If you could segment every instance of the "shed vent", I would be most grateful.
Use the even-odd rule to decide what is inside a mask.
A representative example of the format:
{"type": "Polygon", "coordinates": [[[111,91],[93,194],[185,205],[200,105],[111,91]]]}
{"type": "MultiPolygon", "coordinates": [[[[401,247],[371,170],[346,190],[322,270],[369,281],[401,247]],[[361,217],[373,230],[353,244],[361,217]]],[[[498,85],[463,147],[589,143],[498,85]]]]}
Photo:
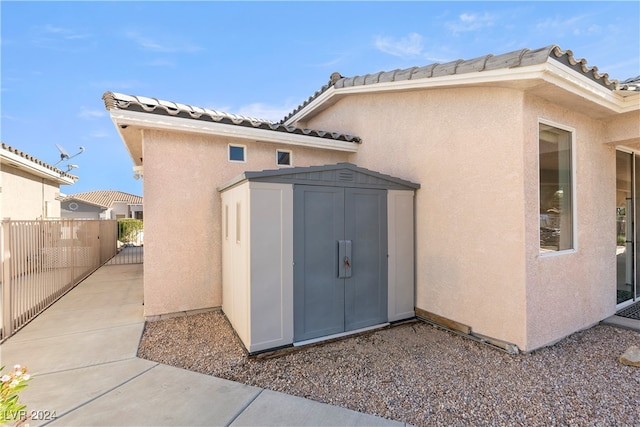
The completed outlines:
{"type": "Polygon", "coordinates": [[[350,182],[354,180],[354,173],[351,171],[339,171],[338,174],[338,181],[346,181],[350,182]]]}

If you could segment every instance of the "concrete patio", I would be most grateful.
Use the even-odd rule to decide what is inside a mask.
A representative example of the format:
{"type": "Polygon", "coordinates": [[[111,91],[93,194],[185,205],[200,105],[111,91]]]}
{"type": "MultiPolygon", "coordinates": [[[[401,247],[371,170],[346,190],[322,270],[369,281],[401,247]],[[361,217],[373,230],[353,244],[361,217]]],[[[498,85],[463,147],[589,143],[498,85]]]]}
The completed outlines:
{"type": "Polygon", "coordinates": [[[104,265],[0,346],[0,363],[8,367],[18,364],[27,366],[33,378],[21,395],[21,402],[28,405],[28,412],[48,419],[28,421],[29,426],[180,426],[251,426],[286,425],[305,426],[406,425],[402,423],[256,387],[246,385],[137,358],[138,345],[144,328],[143,307],[143,265],[104,265]]]}

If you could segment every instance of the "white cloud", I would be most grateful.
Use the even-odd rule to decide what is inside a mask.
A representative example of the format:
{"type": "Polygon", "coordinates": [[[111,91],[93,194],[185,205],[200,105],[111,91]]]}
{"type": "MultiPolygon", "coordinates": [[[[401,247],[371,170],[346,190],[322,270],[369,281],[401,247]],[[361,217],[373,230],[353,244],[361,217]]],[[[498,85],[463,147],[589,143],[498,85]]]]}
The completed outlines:
{"type": "Polygon", "coordinates": [[[20,118],[15,116],[4,114],[0,114],[0,118],[1,118],[4,120],[15,122],[23,122],[25,121],[20,118]]]}
{"type": "Polygon", "coordinates": [[[377,49],[385,53],[400,57],[414,57],[422,54],[423,46],[423,37],[419,34],[415,33],[411,33],[405,37],[398,39],[391,37],[384,37],[380,36],[376,37],[374,44],[377,49]]]}
{"type": "Polygon", "coordinates": [[[111,136],[112,134],[104,130],[95,130],[90,133],[90,137],[91,139],[98,138],[105,138],[111,136]]]}
{"type": "Polygon", "coordinates": [[[106,115],[105,111],[99,110],[93,110],[83,106],[78,114],[78,117],[82,119],[89,120],[91,119],[104,117],[106,115]]]}
{"type": "Polygon", "coordinates": [[[554,17],[549,17],[539,22],[534,26],[539,33],[552,33],[558,36],[563,36],[566,34],[572,34],[578,36],[588,34],[597,34],[602,32],[602,28],[596,24],[589,24],[586,22],[589,17],[584,15],[577,15],[579,16],[563,17],[556,16],[554,17]]]}
{"type": "Polygon", "coordinates": [[[169,60],[165,59],[156,59],[154,60],[146,63],[147,66],[156,67],[173,67],[176,65],[174,61],[169,60]]]}
{"type": "Polygon", "coordinates": [[[248,105],[243,106],[235,113],[243,116],[268,120],[273,121],[280,121],[296,107],[294,106],[279,106],[260,103],[253,103],[248,105]]]}
{"type": "Polygon", "coordinates": [[[81,39],[91,37],[87,34],[78,32],[72,29],[53,26],[53,25],[48,24],[40,28],[41,32],[47,34],[52,35],[56,35],[68,40],[81,39]]]}
{"type": "Polygon", "coordinates": [[[192,44],[188,42],[173,39],[169,40],[157,40],[134,31],[130,31],[125,34],[125,37],[129,39],[145,50],[166,53],[193,53],[204,50],[203,48],[197,45],[192,44]]]}
{"type": "Polygon", "coordinates": [[[450,21],[445,24],[446,28],[455,33],[481,30],[495,25],[497,17],[486,12],[481,14],[477,13],[464,13],[458,16],[458,19],[454,21],[450,21]]]}
{"type": "Polygon", "coordinates": [[[107,91],[107,90],[114,91],[123,90],[127,90],[141,86],[140,82],[135,80],[129,81],[107,81],[95,82],[91,83],[91,86],[107,91]]]}

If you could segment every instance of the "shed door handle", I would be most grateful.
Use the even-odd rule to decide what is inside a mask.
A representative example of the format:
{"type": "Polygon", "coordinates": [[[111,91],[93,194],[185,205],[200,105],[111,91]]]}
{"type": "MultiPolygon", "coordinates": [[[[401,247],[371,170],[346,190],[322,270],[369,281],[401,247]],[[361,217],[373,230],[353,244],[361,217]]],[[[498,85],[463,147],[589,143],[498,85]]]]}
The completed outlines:
{"type": "Polygon", "coordinates": [[[351,253],[352,240],[338,240],[338,278],[350,278],[352,274],[351,257],[352,251],[351,253]]]}

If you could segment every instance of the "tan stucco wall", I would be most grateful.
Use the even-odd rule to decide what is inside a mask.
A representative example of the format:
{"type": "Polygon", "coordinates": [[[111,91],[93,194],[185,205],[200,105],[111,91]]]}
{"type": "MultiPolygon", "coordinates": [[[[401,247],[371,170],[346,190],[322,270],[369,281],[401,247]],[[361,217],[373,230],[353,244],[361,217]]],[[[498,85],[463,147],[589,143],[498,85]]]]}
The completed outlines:
{"type": "Polygon", "coordinates": [[[13,220],[33,220],[45,218],[60,218],[60,203],[56,198],[60,192],[58,185],[42,178],[36,177],[21,170],[2,163],[1,168],[1,193],[2,205],[1,218],[9,218],[13,220]]]}
{"type": "Polygon", "coordinates": [[[525,105],[524,135],[526,176],[527,255],[527,348],[534,349],[554,342],[578,330],[589,327],[614,313],[616,302],[615,249],[615,149],[606,143],[606,122],[594,120],[579,113],[560,108],[538,98],[532,96],[527,98],[525,105]],[[577,223],[576,249],[572,251],[544,256],[539,256],[539,229],[538,144],[538,119],[548,120],[568,130],[574,129],[575,170],[574,175],[575,200],[574,217],[577,223]]]}
{"type": "Polygon", "coordinates": [[[341,100],[329,111],[307,124],[313,128],[331,128],[350,132],[363,138],[363,144],[351,160],[358,165],[420,183],[421,187],[416,194],[416,307],[470,326],[478,333],[499,338],[524,346],[526,342],[525,266],[522,122],[522,93],[506,89],[446,89],[378,95],[358,95],[341,100]]]}
{"type": "Polygon", "coordinates": [[[591,326],[615,312],[615,149],[606,142],[638,138],[637,113],[594,119],[517,90],[494,88],[462,88],[386,94],[351,95],[303,125],[313,128],[328,128],[361,136],[364,143],[350,161],[358,165],[418,182],[422,186],[416,195],[416,307],[469,326],[473,332],[509,342],[526,351],[550,344],[578,330],[591,326]],[[539,253],[538,119],[544,119],[575,130],[577,247],[574,252],[543,257],[539,253]]]}
{"type": "Polygon", "coordinates": [[[145,316],[151,316],[220,306],[222,304],[220,195],[216,188],[245,171],[256,171],[276,168],[275,153],[277,148],[292,150],[294,166],[307,166],[348,161],[346,153],[251,141],[233,140],[228,138],[160,131],[144,131],[144,136],[145,260],[144,290],[145,298],[145,316]],[[242,144],[247,146],[247,163],[232,163],[227,161],[227,143],[242,144]]]}
{"type": "Polygon", "coordinates": [[[640,150],[640,111],[635,111],[624,114],[615,116],[607,120],[605,129],[604,142],[610,143],[614,145],[624,145],[636,150],[640,150]]]}

